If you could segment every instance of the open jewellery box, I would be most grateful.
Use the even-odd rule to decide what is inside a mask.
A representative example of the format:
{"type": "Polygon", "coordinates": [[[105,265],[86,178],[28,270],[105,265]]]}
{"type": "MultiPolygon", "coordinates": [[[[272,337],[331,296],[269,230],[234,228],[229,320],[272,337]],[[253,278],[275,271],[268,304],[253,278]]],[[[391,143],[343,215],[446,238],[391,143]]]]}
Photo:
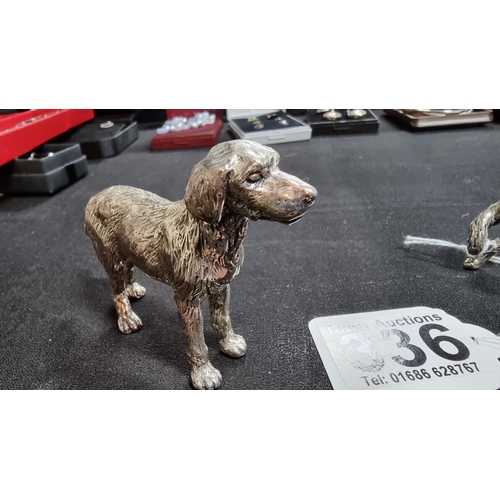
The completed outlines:
{"type": "Polygon", "coordinates": [[[83,155],[79,144],[50,144],[46,143],[33,151],[17,158],[4,168],[8,174],[5,179],[2,179],[0,190],[4,191],[10,194],[53,194],[74,183],[88,173],[87,158],[83,155]]]}
{"type": "Polygon", "coordinates": [[[172,119],[176,117],[181,116],[188,118],[192,117],[196,112],[207,111],[216,115],[216,119],[215,123],[197,128],[183,131],[170,132],[165,134],[156,134],[151,141],[151,149],[156,151],[177,149],[209,147],[216,145],[223,125],[222,116],[222,110],[175,109],[165,111],[168,119],[172,119]]]}
{"type": "Polygon", "coordinates": [[[308,109],[305,120],[313,128],[313,135],[342,134],[367,133],[377,133],[379,128],[379,121],[373,112],[369,109],[365,109],[366,113],[364,116],[357,118],[352,118],[348,116],[347,109],[335,109],[341,116],[335,120],[329,120],[323,117],[324,113],[318,113],[316,109],[308,109]]]}
{"type": "Polygon", "coordinates": [[[228,109],[226,112],[227,120],[230,130],[237,138],[251,140],[263,144],[272,144],[310,140],[312,133],[311,127],[298,118],[288,115],[284,110],[272,109],[228,109]]]}
{"type": "Polygon", "coordinates": [[[463,113],[458,110],[446,110],[446,113],[434,113],[421,110],[384,109],[384,111],[390,118],[402,123],[411,129],[425,129],[439,127],[459,126],[483,124],[493,121],[494,115],[492,109],[477,109],[467,110],[463,113]]]}
{"type": "Polygon", "coordinates": [[[78,128],[67,138],[68,142],[79,143],[83,153],[89,159],[97,159],[113,157],[119,154],[138,139],[138,124],[136,120],[136,116],[139,110],[96,110],[96,117],[92,121],[78,128]]]}
{"type": "Polygon", "coordinates": [[[93,119],[94,115],[94,110],[76,109],[35,109],[22,112],[0,114],[0,167],[25,154],[45,143],[83,123],[93,119]]]}

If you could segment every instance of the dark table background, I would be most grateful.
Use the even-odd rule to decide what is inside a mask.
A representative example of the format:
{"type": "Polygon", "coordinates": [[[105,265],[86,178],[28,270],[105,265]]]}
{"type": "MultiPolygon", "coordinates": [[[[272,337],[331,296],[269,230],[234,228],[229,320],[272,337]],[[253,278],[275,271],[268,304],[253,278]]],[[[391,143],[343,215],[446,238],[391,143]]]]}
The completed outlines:
{"type": "MultiPolygon", "coordinates": [[[[481,210],[500,199],[500,124],[433,131],[409,131],[390,121],[381,110],[374,111],[381,122],[379,134],[322,136],[308,141],[272,146],[281,154],[281,168],[312,183],[319,191],[318,201],[300,222],[290,227],[270,222],[251,222],[245,242],[245,265],[232,285],[232,314],[234,330],[246,337],[249,348],[246,357],[236,360],[223,356],[211,329],[205,304],[206,337],[212,363],[223,373],[222,389],[331,389],[307,325],[313,317],[424,305],[443,309],[462,320],[500,333],[500,269],[492,263],[473,273],[460,268],[465,255],[450,249],[423,247],[407,250],[402,243],[406,235],[444,239],[465,244],[469,223],[481,210]]],[[[207,154],[208,149],[151,152],[148,147],[155,130],[142,129],[138,140],[116,158],[89,161],[90,175],[52,197],[0,197],[0,389],[187,389],[191,387],[184,337],[177,316],[171,289],[138,273],[138,281],[147,287],[147,297],[133,304],[145,327],[134,335],[120,335],[105,273],[83,229],[83,210],[91,195],[113,184],[126,184],[152,191],[171,200],[181,199],[190,169],[207,154]]],[[[219,140],[232,139],[225,129],[219,140]]]]}

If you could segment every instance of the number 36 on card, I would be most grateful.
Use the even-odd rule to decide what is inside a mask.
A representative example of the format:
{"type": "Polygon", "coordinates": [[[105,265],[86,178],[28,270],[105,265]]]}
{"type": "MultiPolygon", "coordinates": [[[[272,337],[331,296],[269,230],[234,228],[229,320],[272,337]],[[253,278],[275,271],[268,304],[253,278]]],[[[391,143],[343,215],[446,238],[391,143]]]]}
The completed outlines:
{"type": "Polygon", "coordinates": [[[334,389],[500,389],[500,338],[488,331],[473,325],[465,324],[441,310],[424,307],[410,308],[358,314],[316,318],[310,322],[309,327],[334,389]]]}

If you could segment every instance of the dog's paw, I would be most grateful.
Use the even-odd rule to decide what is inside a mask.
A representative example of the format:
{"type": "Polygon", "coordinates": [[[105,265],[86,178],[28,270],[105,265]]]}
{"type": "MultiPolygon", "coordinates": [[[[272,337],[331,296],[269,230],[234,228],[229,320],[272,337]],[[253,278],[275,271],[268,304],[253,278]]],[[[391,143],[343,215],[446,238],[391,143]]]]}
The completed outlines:
{"type": "Polygon", "coordinates": [[[238,358],[244,356],[247,350],[247,345],[245,339],[241,335],[233,334],[227,337],[220,341],[221,350],[227,355],[234,358],[238,358]]]}
{"type": "Polygon", "coordinates": [[[479,268],[484,266],[488,261],[488,259],[478,259],[474,257],[468,257],[464,260],[463,267],[466,269],[479,269],[479,268]]]}
{"type": "Polygon", "coordinates": [[[135,282],[132,283],[127,285],[126,288],[126,292],[128,296],[134,298],[138,299],[142,297],[146,294],[146,288],[135,282]]]}
{"type": "Polygon", "coordinates": [[[476,259],[471,257],[469,257],[464,261],[463,266],[464,268],[469,269],[478,269],[478,267],[476,259]]]}
{"type": "Polygon", "coordinates": [[[197,389],[203,390],[207,390],[216,389],[220,387],[222,380],[221,374],[217,369],[212,366],[210,362],[207,362],[206,364],[197,367],[193,367],[191,373],[191,377],[193,386],[197,389]]]}
{"type": "Polygon", "coordinates": [[[143,325],[141,320],[133,311],[127,316],[120,316],[118,319],[118,324],[119,330],[123,333],[128,334],[133,333],[139,330],[143,325]]]}

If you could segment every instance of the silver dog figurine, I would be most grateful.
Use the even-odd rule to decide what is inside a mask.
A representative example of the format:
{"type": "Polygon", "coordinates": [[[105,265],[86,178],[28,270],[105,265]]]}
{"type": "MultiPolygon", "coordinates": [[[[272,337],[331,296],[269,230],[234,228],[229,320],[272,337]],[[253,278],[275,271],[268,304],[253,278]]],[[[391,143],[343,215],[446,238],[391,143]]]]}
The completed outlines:
{"type": "Polygon", "coordinates": [[[463,264],[464,268],[474,270],[478,269],[488,262],[500,249],[500,238],[493,240],[489,240],[488,235],[488,228],[496,225],[500,223],[500,201],[491,205],[479,214],[472,222],[469,227],[468,252],[471,256],[466,259],[463,264]]]}
{"type": "Polygon", "coordinates": [[[142,322],[132,309],[129,297],[139,298],[145,295],[146,289],[134,280],[133,269],[137,267],[151,277],[172,286],[179,315],[187,340],[187,352],[191,367],[191,378],[193,386],[198,389],[217,389],[221,383],[221,373],[210,363],[204,337],[201,303],[208,295],[212,325],[224,353],[235,358],[243,356],[248,348],[244,338],[233,331],[229,314],[230,281],[238,274],[243,262],[243,241],[249,220],[267,220],[290,224],[299,220],[315,201],[317,193],[314,187],[293,176],[279,171],[279,153],[268,147],[248,140],[235,140],[214,146],[206,158],[195,165],[189,177],[183,201],[171,202],[145,190],[124,186],[110,187],[91,198],[85,210],[85,231],[92,241],[98,257],[110,278],[114,303],[118,314],[118,327],[122,333],[134,333],[142,327],[142,322]]]}

